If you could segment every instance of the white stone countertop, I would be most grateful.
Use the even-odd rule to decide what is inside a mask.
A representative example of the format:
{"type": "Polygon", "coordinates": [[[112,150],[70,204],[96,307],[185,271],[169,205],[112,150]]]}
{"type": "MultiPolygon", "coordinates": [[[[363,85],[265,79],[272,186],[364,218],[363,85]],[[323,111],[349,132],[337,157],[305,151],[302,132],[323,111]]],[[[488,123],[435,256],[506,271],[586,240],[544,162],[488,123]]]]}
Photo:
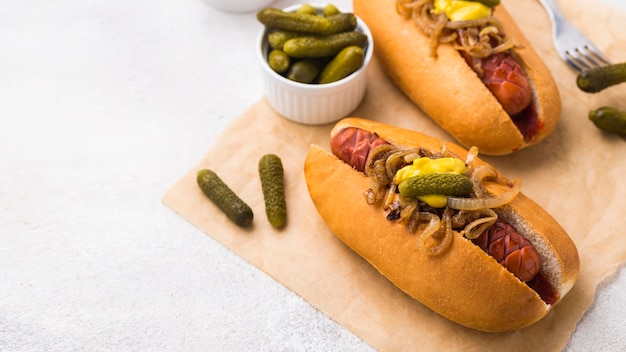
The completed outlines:
{"type": "MultiPolygon", "coordinates": [[[[224,127],[263,95],[254,48],[260,26],[254,13],[236,14],[214,11],[202,0],[160,1],[0,0],[0,352],[38,351],[372,351],[366,343],[160,203],[160,199],[168,188],[198,161],[224,127]]],[[[626,351],[626,274],[623,269],[599,288],[596,301],[579,323],[566,351],[626,351]]],[[[605,0],[625,11],[626,0],[605,0]]],[[[336,0],[334,4],[351,10],[351,0],[336,0]]],[[[286,7],[297,1],[277,0],[271,6],[286,7]]]]}

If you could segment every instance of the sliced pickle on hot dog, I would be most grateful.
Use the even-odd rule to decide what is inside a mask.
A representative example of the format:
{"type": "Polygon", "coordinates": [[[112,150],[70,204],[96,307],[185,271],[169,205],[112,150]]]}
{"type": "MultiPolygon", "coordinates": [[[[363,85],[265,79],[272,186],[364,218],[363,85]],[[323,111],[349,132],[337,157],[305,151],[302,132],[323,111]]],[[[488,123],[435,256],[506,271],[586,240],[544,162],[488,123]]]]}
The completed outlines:
{"type": "MultiPolygon", "coordinates": [[[[406,198],[417,198],[421,196],[432,195],[457,196],[469,196],[472,190],[473,185],[470,179],[463,175],[448,173],[430,173],[413,176],[398,185],[399,193],[406,198]]],[[[448,203],[443,203],[444,206],[448,203]]]]}

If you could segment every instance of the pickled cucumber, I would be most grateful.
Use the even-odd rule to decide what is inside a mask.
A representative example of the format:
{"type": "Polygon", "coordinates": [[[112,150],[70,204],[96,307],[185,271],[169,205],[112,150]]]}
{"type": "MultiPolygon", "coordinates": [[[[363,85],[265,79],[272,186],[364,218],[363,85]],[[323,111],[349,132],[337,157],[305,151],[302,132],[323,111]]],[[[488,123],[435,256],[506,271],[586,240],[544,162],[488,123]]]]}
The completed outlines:
{"type": "Polygon", "coordinates": [[[338,54],[344,47],[355,45],[363,48],[367,43],[367,36],[360,32],[352,31],[354,32],[345,32],[321,37],[319,36],[309,36],[294,38],[287,41],[283,47],[283,51],[293,58],[309,58],[332,57],[338,54]]]}
{"type": "Polygon", "coordinates": [[[626,82],[626,62],[624,63],[615,64],[607,66],[598,67],[582,71],[578,74],[576,82],[578,87],[583,91],[589,93],[597,93],[607,88],[621,83],[626,82]]]}
{"type": "Polygon", "coordinates": [[[340,51],[324,68],[320,74],[319,83],[321,84],[335,82],[348,76],[360,68],[364,61],[364,52],[362,48],[358,46],[348,46],[340,51]]]}
{"type": "Polygon", "coordinates": [[[323,14],[326,18],[327,17],[341,13],[340,11],[335,5],[331,4],[327,4],[324,8],[323,10],[323,14]]]}
{"type": "Polygon", "coordinates": [[[324,61],[317,59],[303,59],[292,64],[287,75],[288,79],[302,83],[311,83],[315,81],[324,66],[324,61]]]}
{"type": "Polygon", "coordinates": [[[285,225],[287,214],[286,203],[284,193],[284,173],[281,160],[276,154],[266,154],[259,160],[258,169],[261,182],[264,199],[267,218],[272,226],[276,228],[279,228],[285,225]]]}
{"type": "Polygon", "coordinates": [[[314,6],[310,5],[312,4],[304,3],[306,4],[302,4],[296,11],[296,13],[302,13],[306,14],[317,15],[317,11],[314,6]]]}
{"type": "Polygon", "coordinates": [[[287,54],[280,50],[275,49],[270,52],[268,56],[268,63],[271,68],[278,73],[282,74],[288,71],[290,67],[291,59],[287,54]]]}
{"type": "Polygon", "coordinates": [[[324,17],[320,16],[303,13],[289,12],[274,8],[264,8],[257,13],[257,19],[268,28],[314,34],[321,34],[328,30],[331,25],[329,20],[324,17]]]}
{"type": "Polygon", "coordinates": [[[331,4],[326,5],[322,10],[311,5],[305,3],[292,12],[287,12],[274,8],[269,7],[257,12],[257,19],[266,26],[267,40],[271,49],[268,58],[268,63],[273,70],[292,80],[304,83],[319,83],[320,74],[328,62],[334,59],[334,63],[328,67],[324,77],[323,84],[338,80],[353,72],[363,65],[365,48],[368,40],[367,35],[356,30],[358,21],[354,13],[344,13],[331,4]],[[350,46],[355,47],[338,56],[341,51],[350,46]],[[278,49],[282,52],[273,52],[278,49]]]}
{"type": "Polygon", "coordinates": [[[289,31],[277,30],[268,34],[268,43],[272,49],[277,49],[282,50],[284,44],[287,40],[298,37],[304,35],[301,33],[289,31]]]}
{"type": "Polygon", "coordinates": [[[340,13],[338,14],[332,15],[325,17],[329,20],[330,24],[329,28],[325,32],[321,33],[327,35],[333,34],[350,31],[355,31],[357,24],[356,16],[351,13],[340,13]]]}
{"type": "Polygon", "coordinates": [[[205,195],[225,213],[227,217],[239,226],[244,227],[251,225],[253,218],[253,213],[250,207],[229,188],[214,171],[207,169],[203,169],[197,172],[197,183],[205,195]]]}
{"type": "Polygon", "coordinates": [[[589,119],[600,129],[607,132],[616,133],[621,135],[626,136],[626,111],[621,111],[615,108],[605,106],[589,112],[589,119]]]}
{"type": "Polygon", "coordinates": [[[465,197],[470,195],[473,187],[472,180],[463,175],[451,173],[427,173],[425,174],[420,174],[411,177],[402,182],[398,185],[398,189],[401,195],[406,198],[415,198],[428,195],[440,195],[465,197]]]}

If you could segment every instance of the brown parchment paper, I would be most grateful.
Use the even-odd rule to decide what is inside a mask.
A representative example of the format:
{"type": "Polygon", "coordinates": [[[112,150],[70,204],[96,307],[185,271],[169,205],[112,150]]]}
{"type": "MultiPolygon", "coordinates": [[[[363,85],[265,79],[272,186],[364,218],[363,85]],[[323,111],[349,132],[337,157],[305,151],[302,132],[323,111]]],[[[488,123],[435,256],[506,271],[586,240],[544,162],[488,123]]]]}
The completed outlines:
{"type": "MultiPolygon", "coordinates": [[[[580,92],[575,85],[575,74],[557,56],[552,45],[548,17],[536,1],[503,1],[557,79],[563,103],[562,117],[554,133],[540,144],[508,156],[482,157],[510,178],[519,177],[524,183],[523,191],[550,212],[567,230],[578,247],[581,259],[580,277],[572,291],[545,319],[530,327],[513,332],[500,334],[484,333],[462,327],[439,316],[401,292],[332,235],[320,219],[308,195],[302,171],[304,158],[311,144],[318,144],[328,149],[329,135],[332,124],[321,126],[306,126],[293,123],[276,114],[264,99],[250,107],[221,133],[199,162],[191,167],[164,195],[162,202],[253,265],[260,269],[380,351],[437,350],[489,351],[493,350],[524,351],[532,350],[557,351],[564,347],[585,310],[593,301],[596,287],[626,260],[626,239],[622,232],[626,225],[623,214],[626,203],[626,190],[623,179],[626,174],[626,139],[598,131],[587,118],[588,110],[604,105],[611,105],[626,110],[626,85],[615,87],[595,95],[580,92]],[[244,230],[232,224],[201,192],[196,184],[195,175],[200,168],[213,168],[253,208],[255,219],[252,228],[244,230]],[[267,152],[281,156],[285,171],[288,223],[283,230],[274,230],[266,220],[262,193],[257,171],[257,161],[267,152]]],[[[362,104],[352,115],[417,130],[450,141],[454,141],[401,94],[388,79],[375,59],[370,68],[368,90],[362,104]]],[[[585,32],[615,62],[626,61],[626,35],[622,30],[626,15],[602,3],[579,0],[562,3],[564,14],[585,32]]]]}

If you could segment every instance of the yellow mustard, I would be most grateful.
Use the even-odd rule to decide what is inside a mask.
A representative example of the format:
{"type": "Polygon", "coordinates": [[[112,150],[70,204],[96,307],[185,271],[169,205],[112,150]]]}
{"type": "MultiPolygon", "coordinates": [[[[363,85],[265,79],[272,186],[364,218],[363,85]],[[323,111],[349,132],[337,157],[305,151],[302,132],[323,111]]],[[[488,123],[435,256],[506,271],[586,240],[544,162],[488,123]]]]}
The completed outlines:
{"type": "MultiPolygon", "coordinates": [[[[399,170],[394,177],[394,184],[399,184],[403,181],[409,178],[420,174],[435,173],[443,173],[466,174],[466,167],[464,161],[456,158],[443,158],[433,159],[425,157],[414,159],[413,163],[404,167],[399,170]]],[[[447,204],[447,196],[434,194],[417,197],[419,199],[432,207],[441,208],[447,204]]]]}
{"type": "Polygon", "coordinates": [[[433,12],[438,14],[442,12],[445,13],[450,21],[460,21],[480,19],[491,15],[491,8],[479,2],[473,1],[451,0],[435,0],[434,3],[435,6],[433,12]]]}

